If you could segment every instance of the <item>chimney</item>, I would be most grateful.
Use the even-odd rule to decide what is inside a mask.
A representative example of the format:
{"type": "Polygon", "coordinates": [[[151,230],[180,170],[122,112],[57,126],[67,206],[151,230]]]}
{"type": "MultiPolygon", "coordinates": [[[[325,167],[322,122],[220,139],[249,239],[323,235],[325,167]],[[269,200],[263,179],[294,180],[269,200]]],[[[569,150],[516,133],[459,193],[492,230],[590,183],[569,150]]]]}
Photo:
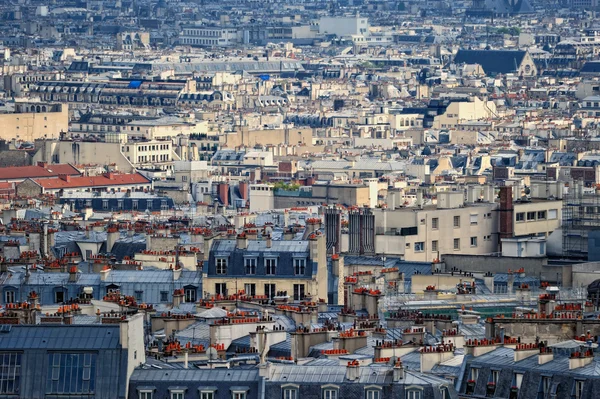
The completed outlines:
{"type": "Polygon", "coordinates": [[[295,234],[292,228],[287,228],[284,230],[283,239],[286,241],[290,241],[294,239],[295,234]]]}
{"type": "Polygon", "coordinates": [[[499,227],[500,239],[505,238],[513,238],[513,222],[514,210],[513,201],[512,186],[504,186],[500,188],[499,227]]]}
{"type": "Polygon", "coordinates": [[[181,276],[182,272],[182,267],[178,265],[175,265],[173,269],[173,281],[178,281],[181,276]]]}
{"type": "Polygon", "coordinates": [[[67,174],[61,174],[57,177],[62,180],[68,183],[71,182],[71,176],[67,174]]]}
{"type": "Polygon", "coordinates": [[[105,266],[100,272],[100,275],[101,281],[106,281],[108,278],[110,274],[111,269],[109,266],[105,266]]]}
{"type": "Polygon", "coordinates": [[[174,289],[173,300],[173,307],[175,308],[179,308],[182,303],[184,303],[184,296],[183,289],[176,289],[175,291],[174,289]]]}
{"type": "Polygon", "coordinates": [[[69,282],[76,282],[77,280],[77,275],[78,271],[77,266],[71,266],[69,270],[69,282]]]}
{"type": "Polygon", "coordinates": [[[120,234],[117,226],[112,226],[107,229],[107,241],[106,250],[107,252],[111,252],[113,247],[116,242],[120,237],[120,234]]]}
{"type": "Polygon", "coordinates": [[[190,349],[186,348],[183,350],[184,358],[184,363],[183,367],[184,369],[188,369],[189,359],[189,350],[190,349]]]}
{"type": "Polygon", "coordinates": [[[347,363],[346,374],[346,379],[350,381],[355,381],[359,379],[360,377],[360,364],[358,360],[352,360],[354,361],[350,361],[347,363]]]}
{"type": "Polygon", "coordinates": [[[581,351],[574,352],[570,355],[569,362],[569,370],[571,370],[583,367],[589,364],[593,361],[594,357],[592,349],[585,349],[582,347],[581,351]]]}
{"type": "Polygon", "coordinates": [[[204,248],[203,259],[205,262],[209,260],[209,258],[214,237],[211,232],[207,232],[204,236],[204,248]]]}
{"type": "Polygon", "coordinates": [[[395,383],[399,382],[404,379],[404,369],[400,360],[398,360],[395,364],[393,368],[393,382],[395,383]]]}
{"type": "Polygon", "coordinates": [[[543,346],[545,347],[540,347],[540,351],[538,357],[538,364],[541,365],[545,364],[553,360],[553,354],[552,349],[551,347],[547,347],[543,346]]]}
{"type": "Polygon", "coordinates": [[[247,236],[245,232],[239,233],[236,239],[236,245],[238,249],[247,249],[248,245],[248,240],[247,236]]]}
{"type": "Polygon", "coordinates": [[[270,234],[267,234],[265,238],[266,246],[266,248],[271,248],[272,246],[272,238],[270,234]]]}
{"type": "Polygon", "coordinates": [[[494,277],[493,273],[489,272],[486,272],[484,276],[484,285],[492,292],[494,292],[494,277]]]}
{"type": "Polygon", "coordinates": [[[73,323],[73,315],[70,313],[63,315],[63,324],[66,325],[72,325],[73,323]]]}
{"type": "Polygon", "coordinates": [[[47,162],[39,161],[37,164],[38,167],[46,168],[48,165],[48,163],[47,162]]]}
{"type": "Polygon", "coordinates": [[[434,366],[438,364],[442,363],[450,359],[454,356],[454,346],[451,342],[450,344],[444,344],[436,346],[425,346],[420,349],[420,372],[425,373],[431,371],[434,366]]]}
{"type": "Polygon", "coordinates": [[[537,343],[531,343],[527,344],[518,344],[514,352],[514,362],[518,362],[527,358],[535,355],[539,353],[539,349],[537,343]]]}
{"type": "Polygon", "coordinates": [[[31,291],[28,296],[28,301],[32,308],[37,308],[37,307],[40,303],[39,296],[36,291],[31,291]]]}

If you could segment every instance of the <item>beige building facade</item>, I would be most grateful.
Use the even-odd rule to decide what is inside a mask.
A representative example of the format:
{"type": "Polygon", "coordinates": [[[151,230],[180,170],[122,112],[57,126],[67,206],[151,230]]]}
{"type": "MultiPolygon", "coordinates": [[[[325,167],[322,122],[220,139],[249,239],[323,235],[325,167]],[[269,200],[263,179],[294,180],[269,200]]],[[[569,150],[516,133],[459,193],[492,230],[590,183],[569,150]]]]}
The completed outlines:
{"type": "Polygon", "coordinates": [[[20,140],[33,142],[34,140],[42,138],[58,138],[61,132],[67,132],[69,125],[68,106],[64,104],[40,103],[16,103],[14,113],[0,113],[0,139],[9,141],[15,138],[20,140]]]}

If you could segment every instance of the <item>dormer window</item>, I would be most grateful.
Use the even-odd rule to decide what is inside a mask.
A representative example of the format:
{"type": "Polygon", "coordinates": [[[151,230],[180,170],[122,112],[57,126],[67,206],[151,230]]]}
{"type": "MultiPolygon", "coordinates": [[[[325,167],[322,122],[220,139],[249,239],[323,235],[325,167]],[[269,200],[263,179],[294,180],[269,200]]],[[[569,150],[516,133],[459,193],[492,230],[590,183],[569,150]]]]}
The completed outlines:
{"type": "Polygon", "coordinates": [[[220,258],[216,258],[216,274],[227,274],[227,258],[223,257],[218,257],[220,258]]]}
{"type": "Polygon", "coordinates": [[[256,273],[257,258],[246,258],[244,259],[245,267],[245,273],[248,275],[255,275],[256,273]]]}
{"type": "Polygon", "coordinates": [[[306,259],[304,258],[295,258],[294,261],[294,271],[296,275],[303,275],[305,274],[306,266],[306,259]]]}

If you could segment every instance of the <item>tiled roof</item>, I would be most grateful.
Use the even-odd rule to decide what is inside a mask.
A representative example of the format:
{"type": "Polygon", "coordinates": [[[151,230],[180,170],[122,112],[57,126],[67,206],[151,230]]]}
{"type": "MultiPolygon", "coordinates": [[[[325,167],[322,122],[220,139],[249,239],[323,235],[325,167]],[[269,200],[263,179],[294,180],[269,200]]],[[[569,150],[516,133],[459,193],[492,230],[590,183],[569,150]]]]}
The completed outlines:
{"type": "Polygon", "coordinates": [[[29,178],[48,178],[57,177],[61,175],[79,176],[80,172],[76,168],[69,164],[53,164],[44,166],[37,165],[33,166],[8,167],[0,168],[0,180],[26,179],[29,178]]]}
{"type": "Polygon", "coordinates": [[[71,178],[69,181],[58,178],[50,179],[35,179],[34,181],[42,187],[46,189],[58,189],[84,187],[99,187],[125,185],[136,184],[143,184],[151,182],[145,177],[137,172],[133,174],[114,174],[111,179],[105,175],[99,176],[84,176],[71,178]]]}

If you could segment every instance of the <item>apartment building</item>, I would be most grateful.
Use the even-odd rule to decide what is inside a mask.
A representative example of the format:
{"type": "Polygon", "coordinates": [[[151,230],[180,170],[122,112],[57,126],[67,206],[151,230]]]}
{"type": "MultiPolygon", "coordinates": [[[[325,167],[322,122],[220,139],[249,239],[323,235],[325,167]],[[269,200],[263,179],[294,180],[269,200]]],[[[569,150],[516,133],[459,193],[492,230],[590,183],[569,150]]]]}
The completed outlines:
{"type": "Polygon", "coordinates": [[[256,230],[248,229],[243,233],[239,234],[235,240],[231,239],[213,240],[209,247],[211,251],[205,255],[205,264],[203,274],[203,290],[207,296],[228,296],[242,291],[248,296],[264,296],[270,299],[287,295],[292,301],[301,301],[311,297],[313,301],[320,299],[327,300],[329,291],[330,279],[337,282],[338,287],[334,287],[336,293],[343,289],[343,280],[340,276],[341,272],[334,267],[331,276],[328,272],[325,242],[325,237],[318,232],[308,235],[308,240],[285,240],[275,241],[266,236],[261,240],[248,237],[256,237],[256,230]]]}
{"type": "Polygon", "coordinates": [[[68,130],[69,119],[68,104],[56,104],[36,102],[30,103],[16,103],[13,110],[0,111],[0,139],[9,141],[15,138],[25,141],[33,142],[36,139],[48,137],[59,137],[60,133],[68,130]]]}
{"type": "Polygon", "coordinates": [[[183,45],[215,47],[228,47],[240,43],[241,34],[238,34],[238,29],[231,26],[199,26],[191,25],[189,26],[184,26],[180,35],[179,43],[183,45]]]}
{"type": "MultiPolygon", "coordinates": [[[[386,208],[376,208],[372,210],[375,217],[374,237],[375,253],[401,256],[404,260],[431,262],[446,254],[481,255],[499,252],[503,239],[510,240],[517,238],[538,238],[544,240],[555,230],[560,227],[562,201],[522,197],[520,189],[509,186],[500,188],[500,202],[496,202],[497,190],[491,185],[484,186],[472,185],[465,190],[441,192],[437,193],[437,205],[425,205],[422,191],[417,192],[416,207],[390,209],[386,208]]],[[[342,234],[342,253],[349,250],[349,234],[342,234]]]]}

